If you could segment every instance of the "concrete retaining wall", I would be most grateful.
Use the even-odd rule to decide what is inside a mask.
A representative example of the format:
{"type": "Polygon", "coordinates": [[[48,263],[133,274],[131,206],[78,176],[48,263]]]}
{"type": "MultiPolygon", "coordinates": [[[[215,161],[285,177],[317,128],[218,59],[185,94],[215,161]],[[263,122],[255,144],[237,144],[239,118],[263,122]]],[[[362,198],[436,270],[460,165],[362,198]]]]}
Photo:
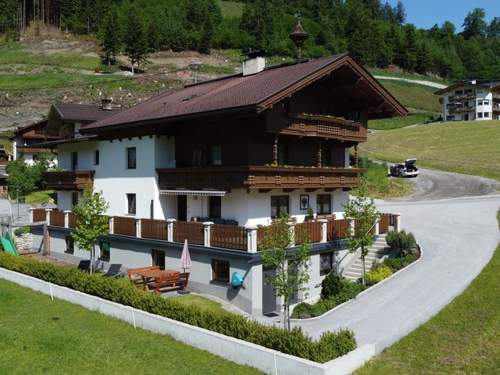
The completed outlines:
{"type": "Polygon", "coordinates": [[[268,374],[293,375],[336,375],[349,374],[361,365],[375,354],[375,348],[371,345],[365,345],[341,357],[324,364],[320,364],[283,353],[207,330],[116,303],[37,279],[23,274],[0,268],[0,278],[7,280],[62,300],[79,305],[91,310],[128,322],[134,326],[154,332],[169,335],[182,342],[240,364],[252,366],[268,374]]]}

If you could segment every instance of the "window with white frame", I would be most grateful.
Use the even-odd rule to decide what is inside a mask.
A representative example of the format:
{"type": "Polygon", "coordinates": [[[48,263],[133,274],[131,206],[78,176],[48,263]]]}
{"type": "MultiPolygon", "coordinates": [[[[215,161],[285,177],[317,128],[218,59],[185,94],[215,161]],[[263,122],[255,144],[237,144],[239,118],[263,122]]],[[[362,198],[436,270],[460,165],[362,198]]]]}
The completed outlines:
{"type": "Polygon", "coordinates": [[[489,118],[490,117],[490,113],[488,112],[484,112],[483,115],[484,118],[489,118]]]}
{"type": "Polygon", "coordinates": [[[127,214],[134,215],[136,214],[136,194],[132,193],[128,193],[127,195],[126,193],[127,203],[127,214]]]}

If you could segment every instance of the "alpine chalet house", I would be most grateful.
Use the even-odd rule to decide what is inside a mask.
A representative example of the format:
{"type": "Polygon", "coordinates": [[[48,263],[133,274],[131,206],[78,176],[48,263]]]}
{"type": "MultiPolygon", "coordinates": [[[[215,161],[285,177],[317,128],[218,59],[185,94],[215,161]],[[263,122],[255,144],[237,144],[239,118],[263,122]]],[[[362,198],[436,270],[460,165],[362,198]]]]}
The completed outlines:
{"type": "MultiPolygon", "coordinates": [[[[74,216],[69,212],[83,190],[89,186],[102,193],[109,203],[110,233],[101,243],[102,260],[129,268],[156,265],[169,269],[178,269],[184,239],[188,239],[192,262],[188,286],[191,290],[216,295],[253,314],[273,312],[279,304],[273,290],[264,283],[263,268],[258,249],[262,228],[283,214],[289,214],[293,222],[296,244],[304,240],[303,233],[308,232],[313,246],[309,296],[319,296],[321,279],[335,266],[336,255],[346,249],[342,240],[347,222],[343,217],[343,206],[349,198],[349,191],[358,185],[361,171],[357,167],[357,145],[367,139],[367,120],[407,114],[406,109],[347,53],[330,57],[265,68],[265,59],[258,57],[244,62],[242,73],[189,86],[177,91],[168,91],[136,106],[90,124],[82,124],[69,139],[58,141],[58,164],[64,171],[46,173],[48,187],[57,190],[59,210],[47,212],[51,242],[50,249],[53,255],[83,257],[88,255],[77,250],[68,235],[74,225],[74,216]],[[244,278],[243,288],[232,288],[229,278],[237,272],[244,278]]],[[[35,212],[36,220],[45,220],[45,213],[35,212]]]]}
{"type": "Polygon", "coordinates": [[[13,159],[16,160],[24,160],[26,164],[31,165],[42,155],[46,156],[52,159],[56,162],[56,158],[54,154],[54,149],[49,147],[38,147],[37,144],[41,142],[58,139],[59,137],[47,134],[47,120],[43,120],[38,122],[18,129],[14,132],[14,136],[12,137],[13,159]]]}
{"type": "Polygon", "coordinates": [[[442,117],[444,121],[467,121],[496,120],[500,119],[500,81],[486,81],[472,80],[470,81],[459,81],[443,89],[437,91],[435,94],[440,96],[440,102],[442,106],[442,117]]]}

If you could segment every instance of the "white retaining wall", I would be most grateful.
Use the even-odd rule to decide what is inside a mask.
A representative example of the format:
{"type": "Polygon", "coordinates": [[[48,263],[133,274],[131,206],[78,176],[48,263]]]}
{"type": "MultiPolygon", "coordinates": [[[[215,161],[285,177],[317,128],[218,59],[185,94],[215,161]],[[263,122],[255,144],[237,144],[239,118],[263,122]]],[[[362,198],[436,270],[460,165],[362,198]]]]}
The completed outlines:
{"type": "Polygon", "coordinates": [[[241,340],[226,336],[207,330],[116,303],[44,281],[19,273],[2,268],[0,268],[0,278],[7,280],[62,300],[79,305],[91,310],[128,322],[134,326],[154,332],[169,335],[181,342],[206,351],[237,363],[254,367],[268,374],[293,375],[336,375],[349,374],[375,355],[375,349],[373,345],[365,345],[341,357],[324,364],[320,364],[286,354],[241,340]]]}

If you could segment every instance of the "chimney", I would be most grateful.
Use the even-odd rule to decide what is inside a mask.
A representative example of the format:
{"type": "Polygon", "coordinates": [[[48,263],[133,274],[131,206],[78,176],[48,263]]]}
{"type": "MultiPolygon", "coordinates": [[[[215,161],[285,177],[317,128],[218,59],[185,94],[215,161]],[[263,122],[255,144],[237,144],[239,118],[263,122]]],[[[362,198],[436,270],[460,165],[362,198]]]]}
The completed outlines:
{"type": "Polygon", "coordinates": [[[260,51],[256,50],[251,50],[246,53],[248,59],[243,62],[242,71],[243,69],[243,76],[247,76],[255,74],[262,72],[265,68],[266,62],[265,58],[260,56],[260,51]]]}
{"type": "Polygon", "coordinates": [[[104,110],[112,110],[112,105],[113,99],[109,97],[105,97],[101,99],[101,109],[104,110]]]}

